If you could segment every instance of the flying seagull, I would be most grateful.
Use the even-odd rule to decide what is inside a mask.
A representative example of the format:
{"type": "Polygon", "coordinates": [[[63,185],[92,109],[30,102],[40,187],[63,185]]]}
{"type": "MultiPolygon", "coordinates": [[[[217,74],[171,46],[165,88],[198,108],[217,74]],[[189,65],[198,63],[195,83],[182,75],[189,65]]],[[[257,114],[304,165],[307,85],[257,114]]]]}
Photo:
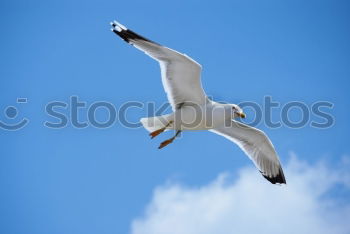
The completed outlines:
{"type": "Polygon", "coordinates": [[[159,62],[161,71],[162,82],[173,111],[171,114],[141,119],[141,123],[150,133],[152,139],[161,133],[168,130],[175,130],[176,132],[174,136],[160,144],[159,149],[160,149],[173,142],[178,135],[183,131],[194,130],[208,130],[224,137],[237,144],[247,155],[254,163],[264,177],[272,183],[285,184],[286,182],[279,158],[270,140],[262,131],[234,120],[236,118],[245,118],[245,115],[240,107],[234,104],[225,104],[214,102],[207,97],[202,87],[200,76],[201,72],[201,65],[188,56],[154,42],[132,31],[116,21],[111,22],[113,32],[127,42],[159,62]]]}

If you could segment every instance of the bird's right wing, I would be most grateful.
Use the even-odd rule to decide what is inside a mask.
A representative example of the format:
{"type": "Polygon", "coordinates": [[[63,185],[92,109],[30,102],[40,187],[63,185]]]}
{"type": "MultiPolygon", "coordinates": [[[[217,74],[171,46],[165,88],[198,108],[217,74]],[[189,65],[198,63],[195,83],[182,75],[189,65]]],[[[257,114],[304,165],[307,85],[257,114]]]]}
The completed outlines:
{"type": "Polygon", "coordinates": [[[200,76],[201,72],[201,65],[186,55],[161,45],[143,37],[128,29],[118,22],[115,21],[111,23],[112,27],[112,31],[122,38],[124,40],[138,49],[144,52],[151,57],[159,62],[161,68],[162,82],[168,98],[168,99],[174,111],[176,109],[181,105],[185,103],[192,103],[200,105],[205,104],[208,100],[202,87],[200,76]]]}
{"type": "Polygon", "coordinates": [[[276,183],[285,184],[286,182],[282,168],[276,152],[271,142],[267,136],[262,131],[236,121],[232,121],[231,126],[225,126],[209,130],[230,140],[238,145],[248,156],[254,163],[259,170],[265,178],[274,184],[276,183]]]}

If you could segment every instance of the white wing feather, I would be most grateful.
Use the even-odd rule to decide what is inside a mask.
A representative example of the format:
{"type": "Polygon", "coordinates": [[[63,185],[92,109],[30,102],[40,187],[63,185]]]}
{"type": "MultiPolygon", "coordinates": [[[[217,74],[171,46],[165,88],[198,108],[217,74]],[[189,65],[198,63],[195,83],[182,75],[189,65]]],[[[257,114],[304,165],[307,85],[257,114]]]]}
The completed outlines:
{"type": "Polygon", "coordinates": [[[202,105],[208,100],[202,87],[200,76],[201,72],[201,65],[186,55],[166,47],[160,45],[143,37],[128,29],[119,23],[115,21],[112,24],[112,30],[123,39],[159,62],[161,70],[162,82],[169,101],[174,111],[180,105],[187,102],[202,105]]]}
{"type": "Polygon", "coordinates": [[[209,130],[230,140],[238,145],[248,156],[266,179],[268,179],[272,183],[286,183],[282,168],[276,152],[271,142],[267,136],[262,131],[236,121],[232,121],[232,126],[225,126],[209,130]]]}

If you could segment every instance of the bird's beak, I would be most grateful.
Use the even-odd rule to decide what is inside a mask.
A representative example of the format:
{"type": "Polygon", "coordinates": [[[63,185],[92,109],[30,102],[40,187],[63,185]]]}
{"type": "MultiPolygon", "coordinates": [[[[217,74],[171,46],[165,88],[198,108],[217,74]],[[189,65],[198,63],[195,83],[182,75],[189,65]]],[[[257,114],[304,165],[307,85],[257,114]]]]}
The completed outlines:
{"type": "Polygon", "coordinates": [[[238,113],[239,117],[242,118],[246,118],[246,117],[245,113],[241,112],[242,113],[238,113]]]}

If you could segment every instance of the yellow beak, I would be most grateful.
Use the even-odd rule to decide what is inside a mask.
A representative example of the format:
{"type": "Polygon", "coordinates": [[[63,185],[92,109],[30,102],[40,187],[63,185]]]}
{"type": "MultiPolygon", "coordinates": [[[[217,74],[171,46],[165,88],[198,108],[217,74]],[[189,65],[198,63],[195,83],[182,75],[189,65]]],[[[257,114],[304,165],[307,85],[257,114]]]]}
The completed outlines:
{"type": "Polygon", "coordinates": [[[239,117],[242,118],[246,118],[246,117],[245,113],[241,112],[242,113],[238,113],[239,117]]]}

